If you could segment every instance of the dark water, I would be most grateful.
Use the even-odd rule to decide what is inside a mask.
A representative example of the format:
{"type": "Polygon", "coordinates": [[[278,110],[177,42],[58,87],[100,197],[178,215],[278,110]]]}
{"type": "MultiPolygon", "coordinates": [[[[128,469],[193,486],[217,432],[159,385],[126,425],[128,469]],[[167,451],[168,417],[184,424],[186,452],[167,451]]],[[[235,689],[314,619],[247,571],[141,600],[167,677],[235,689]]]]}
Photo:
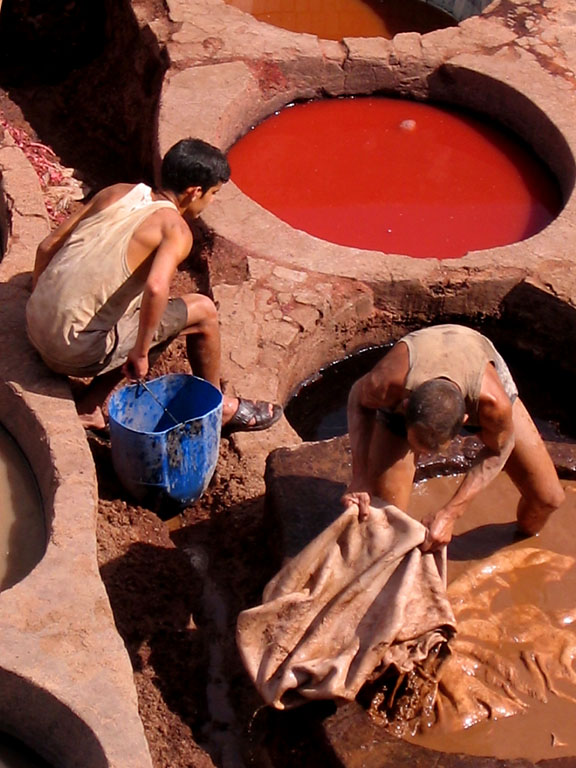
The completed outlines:
{"type": "MultiPolygon", "coordinates": [[[[371,369],[392,345],[379,347],[371,347],[329,365],[319,371],[316,375],[299,386],[285,409],[287,419],[303,440],[309,441],[323,440],[347,434],[346,405],[349,391],[353,383],[371,369]]],[[[545,440],[568,442],[576,440],[576,410],[570,407],[576,387],[576,375],[550,360],[539,360],[530,352],[516,349],[508,345],[497,344],[497,348],[506,361],[516,382],[520,396],[545,440]]]]}
{"type": "Polygon", "coordinates": [[[30,573],[43,557],[46,549],[46,528],[42,505],[42,501],[33,471],[17,443],[0,423],[0,591],[12,587],[30,573]]]}
{"type": "Polygon", "coordinates": [[[52,768],[51,766],[20,741],[10,736],[0,733],[0,768],[52,768]]]}

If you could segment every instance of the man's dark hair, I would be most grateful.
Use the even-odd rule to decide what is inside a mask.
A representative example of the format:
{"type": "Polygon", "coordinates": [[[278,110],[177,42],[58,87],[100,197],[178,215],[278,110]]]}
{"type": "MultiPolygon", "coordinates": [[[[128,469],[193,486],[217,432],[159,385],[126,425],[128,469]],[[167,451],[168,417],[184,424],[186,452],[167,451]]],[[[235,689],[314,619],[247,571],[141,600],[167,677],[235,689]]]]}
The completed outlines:
{"type": "Polygon", "coordinates": [[[212,187],[228,181],[230,177],[230,168],[226,157],[219,149],[200,139],[187,138],[178,142],[168,150],[162,161],[161,172],[161,182],[162,188],[180,194],[192,186],[200,186],[204,195],[212,187]]]}
{"type": "Polygon", "coordinates": [[[447,379],[437,378],[425,382],[416,388],[409,397],[405,415],[406,427],[412,427],[417,431],[419,441],[430,450],[434,450],[455,437],[458,433],[462,425],[466,411],[464,399],[457,385],[447,379]]]}

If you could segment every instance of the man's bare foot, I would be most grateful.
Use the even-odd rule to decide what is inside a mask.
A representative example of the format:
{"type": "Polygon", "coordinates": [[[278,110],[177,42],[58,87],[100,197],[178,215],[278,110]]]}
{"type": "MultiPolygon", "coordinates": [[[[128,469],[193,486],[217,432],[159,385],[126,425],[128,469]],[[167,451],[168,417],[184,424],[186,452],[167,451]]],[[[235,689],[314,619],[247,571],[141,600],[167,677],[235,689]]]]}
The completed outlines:
{"type": "Polygon", "coordinates": [[[82,412],[77,408],[78,417],[84,429],[91,429],[102,430],[106,428],[106,421],[102,409],[98,406],[90,412],[82,412]]]}

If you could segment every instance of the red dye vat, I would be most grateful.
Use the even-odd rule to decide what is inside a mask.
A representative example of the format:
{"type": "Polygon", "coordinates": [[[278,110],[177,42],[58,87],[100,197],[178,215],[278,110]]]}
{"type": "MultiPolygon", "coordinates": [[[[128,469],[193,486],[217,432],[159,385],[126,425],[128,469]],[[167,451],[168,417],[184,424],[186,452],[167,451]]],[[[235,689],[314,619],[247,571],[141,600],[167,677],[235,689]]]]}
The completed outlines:
{"type": "Polygon", "coordinates": [[[228,155],[234,181],[247,195],[292,226],[323,239],[344,245],[421,258],[458,258],[473,250],[479,250],[523,240],[543,229],[559,213],[562,203],[558,185],[544,164],[517,139],[493,125],[456,110],[402,100],[373,97],[317,101],[289,107],[255,127],[232,147],[228,155]]]}

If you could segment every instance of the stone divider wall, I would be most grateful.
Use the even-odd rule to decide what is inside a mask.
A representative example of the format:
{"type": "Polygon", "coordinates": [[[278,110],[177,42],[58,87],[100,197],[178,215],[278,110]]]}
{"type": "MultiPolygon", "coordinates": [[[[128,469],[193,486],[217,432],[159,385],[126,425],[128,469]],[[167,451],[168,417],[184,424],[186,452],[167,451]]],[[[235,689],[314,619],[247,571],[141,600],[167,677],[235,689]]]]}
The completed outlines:
{"type": "Polygon", "coordinates": [[[97,484],[93,462],[83,430],[77,418],[67,379],[51,374],[26,339],[24,314],[36,246],[48,231],[48,220],[38,179],[22,152],[6,137],[0,145],[1,200],[4,213],[1,225],[8,246],[0,262],[0,422],[14,437],[31,465],[41,491],[48,532],[45,556],[30,574],[11,588],[0,592],[0,729],[17,737],[59,768],[151,768],[152,763],[139,715],[130,661],[116,629],[108,599],[97,568],[96,543],[97,484]]]}

